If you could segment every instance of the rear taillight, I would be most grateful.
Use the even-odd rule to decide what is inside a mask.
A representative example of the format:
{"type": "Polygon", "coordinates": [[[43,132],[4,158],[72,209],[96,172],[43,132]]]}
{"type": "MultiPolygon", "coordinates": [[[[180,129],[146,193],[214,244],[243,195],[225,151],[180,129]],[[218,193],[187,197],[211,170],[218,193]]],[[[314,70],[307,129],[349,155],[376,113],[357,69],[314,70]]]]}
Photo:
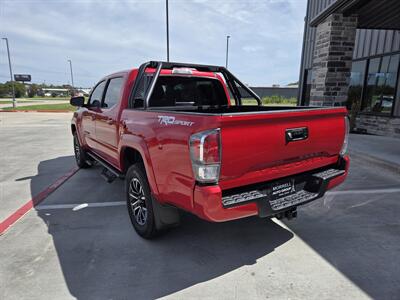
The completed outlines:
{"type": "Polygon", "coordinates": [[[347,116],[345,118],[344,116],[345,128],[345,132],[343,144],[340,153],[340,155],[343,156],[347,154],[348,146],[349,133],[350,129],[349,120],[347,116]]]}
{"type": "Polygon", "coordinates": [[[196,181],[203,183],[217,183],[219,178],[221,158],[221,151],[220,128],[200,132],[192,135],[189,142],[190,148],[190,153],[192,164],[193,171],[196,181]]]}

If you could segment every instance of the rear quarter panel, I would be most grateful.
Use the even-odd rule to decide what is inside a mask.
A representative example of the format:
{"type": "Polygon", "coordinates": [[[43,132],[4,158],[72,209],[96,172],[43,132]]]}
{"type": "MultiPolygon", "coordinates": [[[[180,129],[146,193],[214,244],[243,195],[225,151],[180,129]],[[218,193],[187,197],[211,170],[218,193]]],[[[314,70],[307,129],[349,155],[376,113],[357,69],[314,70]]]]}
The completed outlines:
{"type": "Polygon", "coordinates": [[[155,186],[152,191],[161,203],[168,203],[189,211],[193,210],[193,193],[195,184],[190,157],[189,146],[189,138],[193,133],[212,128],[218,127],[219,116],[189,115],[163,111],[148,111],[127,109],[122,112],[121,121],[126,123],[126,127],[121,134],[121,143],[120,148],[128,146],[141,149],[142,156],[146,161],[146,170],[148,174],[149,180],[154,181],[155,186]],[[161,121],[163,117],[173,118],[177,121],[181,121],[189,123],[191,125],[182,125],[182,123],[166,123],[161,121]]]}

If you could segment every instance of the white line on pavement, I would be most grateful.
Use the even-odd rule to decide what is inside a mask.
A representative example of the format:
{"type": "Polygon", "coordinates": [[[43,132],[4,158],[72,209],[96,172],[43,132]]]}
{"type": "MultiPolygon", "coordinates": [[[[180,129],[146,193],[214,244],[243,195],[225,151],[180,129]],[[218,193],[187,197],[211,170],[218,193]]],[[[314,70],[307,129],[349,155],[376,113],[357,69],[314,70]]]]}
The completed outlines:
{"type": "MultiPolygon", "coordinates": [[[[106,207],[121,206],[126,205],[126,201],[116,201],[112,202],[98,202],[92,203],[70,204],[63,204],[43,205],[39,205],[34,208],[37,210],[41,210],[64,209],[71,209],[77,211],[89,207],[106,207]]],[[[358,190],[353,190],[335,191],[327,192],[326,195],[340,195],[363,194],[375,194],[396,193],[400,193],[400,188],[388,188],[386,189],[380,189],[358,190]]]]}
{"type": "Polygon", "coordinates": [[[333,191],[329,191],[325,194],[328,195],[338,195],[357,194],[370,194],[389,193],[398,193],[400,192],[400,188],[387,188],[385,189],[373,189],[357,190],[353,190],[333,191]]]}
{"type": "Polygon", "coordinates": [[[63,204],[43,205],[39,205],[34,208],[37,210],[42,210],[61,209],[73,209],[73,211],[75,207],[75,211],[78,210],[88,207],[104,207],[119,206],[126,205],[126,202],[122,201],[117,201],[113,202],[99,202],[93,203],[73,204],[63,204]]]}

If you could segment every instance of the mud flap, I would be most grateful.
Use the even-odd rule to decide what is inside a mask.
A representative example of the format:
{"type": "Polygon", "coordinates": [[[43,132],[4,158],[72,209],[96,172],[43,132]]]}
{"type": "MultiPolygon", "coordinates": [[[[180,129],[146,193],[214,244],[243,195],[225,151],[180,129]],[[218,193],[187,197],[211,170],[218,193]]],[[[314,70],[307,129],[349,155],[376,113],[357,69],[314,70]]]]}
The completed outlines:
{"type": "Polygon", "coordinates": [[[178,226],[180,222],[180,217],[178,209],[174,207],[160,204],[155,198],[156,197],[152,196],[153,214],[154,212],[155,219],[155,223],[157,230],[167,229],[166,228],[178,226]]]}

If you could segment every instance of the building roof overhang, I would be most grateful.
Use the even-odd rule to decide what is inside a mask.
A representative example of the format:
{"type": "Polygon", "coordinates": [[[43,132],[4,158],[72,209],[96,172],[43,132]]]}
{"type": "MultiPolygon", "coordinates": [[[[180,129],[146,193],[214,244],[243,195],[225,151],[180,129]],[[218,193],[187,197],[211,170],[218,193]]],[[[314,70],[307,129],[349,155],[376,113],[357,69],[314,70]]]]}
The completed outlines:
{"type": "Polygon", "coordinates": [[[353,15],[357,15],[358,19],[357,28],[368,29],[377,29],[400,30],[400,0],[395,0],[337,0],[310,21],[310,26],[314,27],[323,22],[330,14],[340,13],[346,16],[353,15]]]}

